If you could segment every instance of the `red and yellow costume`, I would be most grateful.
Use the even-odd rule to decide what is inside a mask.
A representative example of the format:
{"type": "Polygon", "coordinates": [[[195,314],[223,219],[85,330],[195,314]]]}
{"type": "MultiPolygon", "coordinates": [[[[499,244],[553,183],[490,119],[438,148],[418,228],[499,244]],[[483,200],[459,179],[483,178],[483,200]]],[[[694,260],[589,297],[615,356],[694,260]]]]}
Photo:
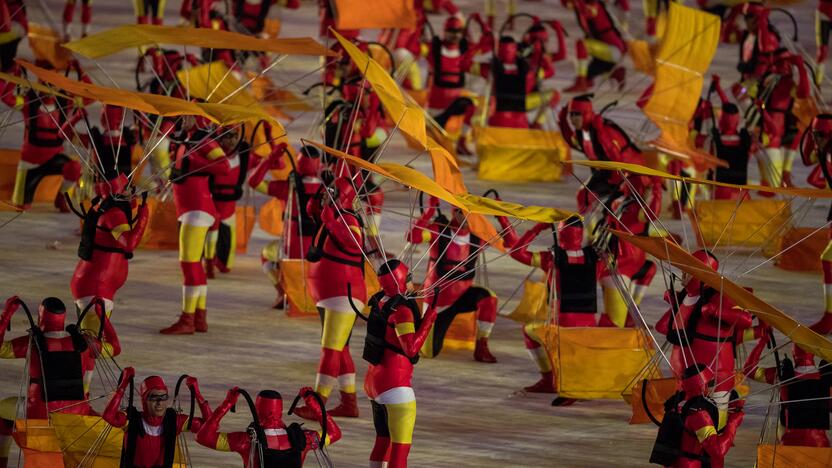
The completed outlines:
{"type": "Polygon", "coordinates": [[[179,139],[182,143],[176,147],[174,165],[171,175],[175,205],[180,226],[179,235],[179,259],[184,279],[183,292],[182,312],[177,322],[166,328],[159,331],[163,334],[189,334],[207,331],[207,281],[205,271],[201,262],[208,230],[214,223],[218,216],[210,191],[209,178],[232,170],[223,148],[215,140],[217,131],[196,130],[195,122],[191,119],[183,129],[179,139]]]}
{"type": "MultiPolygon", "coordinates": [[[[714,155],[727,163],[729,167],[717,167],[714,172],[714,179],[719,182],[741,185],[746,185],[748,164],[754,146],[754,142],[748,130],[740,125],[741,118],[738,106],[728,101],[727,97],[719,85],[720,81],[718,76],[714,75],[713,84],[715,91],[719,94],[722,105],[718,125],[711,127],[711,147],[714,155]]],[[[735,200],[740,197],[742,192],[738,189],[729,187],[718,186],[714,187],[714,198],[718,200],[735,200]]],[[[713,118],[713,109],[708,109],[711,115],[703,118],[713,118]]],[[[743,196],[747,197],[747,191],[743,196]]]]}
{"type": "MultiPolygon", "coordinates": [[[[325,194],[324,205],[320,217],[320,227],[307,256],[309,262],[307,282],[311,295],[316,302],[322,320],[321,355],[314,389],[326,402],[337,382],[340,390],[341,404],[330,412],[333,416],[358,417],[358,409],[355,390],[355,366],[349,351],[349,339],[356,317],[350,305],[350,296],[360,310],[367,301],[364,274],[364,236],[361,223],[353,208],[357,196],[349,178],[342,177],[334,181],[335,194],[325,194]]],[[[313,416],[304,408],[298,408],[298,415],[307,419],[313,416]]]]}
{"type": "MultiPolygon", "coordinates": [[[[612,72],[611,77],[619,82],[619,88],[623,87],[625,75],[625,68],[615,66],[627,51],[627,44],[618,28],[616,21],[609,11],[603,0],[561,0],[564,5],[574,10],[577,18],[577,22],[586,37],[576,42],[576,50],[577,67],[575,82],[564,92],[580,92],[589,90],[593,87],[595,77],[605,73],[612,72]]],[[[623,11],[630,10],[627,0],[617,2],[623,11]]]]}
{"type": "Polygon", "coordinates": [[[477,336],[474,358],[478,361],[492,363],[497,361],[488,349],[488,340],[496,320],[497,312],[497,297],[490,289],[473,285],[476,269],[476,264],[482,241],[471,233],[461,212],[454,210],[452,214],[453,218],[450,222],[443,217],[432,220],[439,200],[431,197],[431,205],[417,221],[407,237],[410,243],[430,243],[430,256],[426,277],[422,287],[426,295],[425,302],[429,303],[433,301],[434,287],[440,287],[436,302],[438,317],[422,353],[432,356],[438,355],[442,348],[446,333],[456,314],[476,312],[477,336]]]}
{"type": "Polygon", "coordinates": [[[424,317],[420,318],[419,309],[413,300],[407,298],[409,279],[408,269],[401,261],[393,259],[386,262],[377,270],[382,291],[369,300],[371,307],[363,357],[370,363],[365,379],[364,388],[372,403],[376,439],[370,457],[370,466],[386,466],[390,468],[406,468],[416,417],[416,401],[412,383],[414,365],[418,360],[420,350],[427,339],[437,315],[434,307],[428,307],[424,317]]]}
{"type": "Polygon", "coordinates": [[[211,413],[211,408],[200,392],[195,377],[186,377],[186,384],[194,396],[202,417],[191,420],[187,415],[179,414],[171,408],[167,408],[161,416],[155,416],[150,409],[151,399],[169,400],[168,390],[162,378],[158,376],[149,376],[142,382],[139,392],[143,409],[139,411],[131,406],[125,411],[119,410],[125,392],[134,376],[134,369],[130,367],[124,369],[120,383],[101,417],[111,425],[125,430],[122,458],[129,466],[140,468],[151,468],[161,466],[171,466],[175,452],[177,436],[187,428],[194,433],[199,431],[203,422],[211,413]],[[157,394],[151,395],[154,390],[157,394]]]}
{"type": "MultiPolygon", "coordinates": [[[[542,269],[546,275],[548,290],[554,289],[557,299],[556,314],[552,315],[553,322],[563,327],[587,327],[596,326],[597,318],[597,284],[596,280],[598,257],[592,247],[583,247],[583,226],[579,218],[571,218],[561,223],[559,232],[554,231],[557,240],[552,250],[530,252],[527,247],[540,233],[553,227],[550,223],[539,223],[518,238],[516,232],[506,217],[498,217],[498,221],[505,232],[505,242],[512,258],[524,264],[542,269]]],[[[532,322],[524,325],[522,330],[525,346],[540,370],[541,380],[523,390],[532,393],[555,393],[555,377],[552,363],[538,335],[533,331],[547,323],[532,322]]]]}
{"type": "Polygon", "coordinates": [[[74,187],[81,175],[81,164],[63,153],[63,142],[69,139],[72,126],[81,116],[67,100],[57,98],[53,95],[41,94],[31,89],[21,96],[14,93],[16,85],[11,82],[2,82],[2,101],[9,106],[22,112],[25,126],[23,143],[12,198],[13,204],[26,208],[31,205],[37,186],[46,175],[63,175],[63,184],[55,200],[55,206],[64,212],[68,210],[62,193],[74,187]]]}
{"type": "Polygon", "coordinates": [[[758,87],[758,81],[764,74],[766,67],[765,62],[782,49],[781,39],[778,33],[769,22],[770,10],[759,3],[750,2],[734,6],[723,23],[722,36],[722,42],[739,43],[739,60],[737,68],[741,75],[740,80],[732,86],[732,92],[738,99],[745,98],[755,99],[760,91],[758,87]],[[740,29],[736,20],[740,15],[744,16],[746,29],[740,29]]]}
{"type": "MultiPolygon", "coordinates": [[[[832,182],[832,115],[825,113],[817,115],[801,137],[800,152],[803,163],[807,166],[814,166],[807,180],[812,185],[820,189],[829,189],[832,182]]],[[[824,280],[824,313],[821,319],[810,327],[815,331],[824,335],[832,333],[832,228],[830,228],[830,239],[821,255],[824,280]]],[[[827,221],[832,220],[832,206],[830,210],[827,221]]]]}
{"type": "Polygon", "coordinates": [[[518,45],[511,36],[505,36],[500,38],[497,55],[490,63],[479,64],[480,72],[484,77],[492,76],[492,90],[495,102],[494,111],[489,115],[488,126],[520,128],[529,128],[526,103],[529,82],[536,83],[534,73],[528,61],[518,55],[518,45]]]}
{"type": "MultiPolygon", "coordinates": [[[[253,451],[253,437],[249,431],[227,432],[220,432],[219,428],[221,420],[234,407],[239,395],[237,387],[229,390],[225,399],[205,422],[196,437],[197,443],[215,450],[225,452],[236,452],[242,459],[244,467],[257,466],[302,466],[308,452],[321,447],[321,432],[302,428],[297,424],[286,425],[282,419],[283,403],[282,396],[277,391],[269,390],[260,391],[254,403],[259,427],[255,425],[255,431],[263,435],[264,440],[260,440],[256,434],[257,445],[253,451]],[[260,460],[261,453],[265,460],[260,460]]],[[[321,421],[321,409],[310,388],[306,387],[300,390],[307,408],[321,421]]],[[[338,441],[341,437],[340,429],[331,416],[327,415],[326,425],[327,445],[338,441]]]]}
{"type": "Polygon", "coordinates": [[[822,373],[815,364],[813,355],[794,345],[793,350],[794,363],[787,358],[777,367],[758,367],[761,353],[770,342],[770,336],[766,333],[749,354],[744,367],[744,374],[752,376],[755,380],[771,384],[783,382],[780,386],[780,397],[781,405],[778,434],[782,434],[779,441],[785,446],[830,447],[830,442],[827,434],[830,424],[829,405],[828,401],[832,384],[828,370],[822,373]]]}
{"type": "MultiPolygon", "coordinates": [[[[63,11],[62,20],[64,39],[68,40],[70,36],[69,29],[73,19],[77,0],[65,0],[65,5],[63,11]]],[[[92,14],[92,0],[80,0],[81,6],[81,37],[86,37],[89,31],[89,26],[91,22],[92,14]]]]}
{"type": "MultiPolygon", "coordinates": [[[[142,24],[147,24],[162,25],[163,22],[166,0],[133,0],[137,23],[142,24]]],[[[183,4],[188,3],[186,0],[183,4]]]]}

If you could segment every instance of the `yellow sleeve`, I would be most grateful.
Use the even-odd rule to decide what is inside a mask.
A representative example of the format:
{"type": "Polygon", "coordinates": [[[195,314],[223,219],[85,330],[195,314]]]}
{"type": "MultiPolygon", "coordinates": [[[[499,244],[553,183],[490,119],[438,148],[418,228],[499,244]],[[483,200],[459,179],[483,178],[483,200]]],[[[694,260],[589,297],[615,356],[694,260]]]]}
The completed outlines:
{"type": "Polygon", "coordinates": [[[228,437],[226,433],[220,433],[217,440],[215,450],[225,452],[231,452],[230,446],[228,441],[228,437]]]}
{"type": "Polygon", "coordinates": [[[225,152],[219,147],[215,147],[209,151],[207,155],[206,154],[207,159],[213,160],[218,159],[225,156],[225,152]]]}
{"type": "Polygon", "coordinates": [[[395,326],[397,336],[402,336],[408,334],[415,333],[415,324],[412,322],[404,322],[402,323],[397,323],[395,326]]]}
{"type": "Polygon", "coordinates": [[[14,359],[15,357],[12,345],[10,341],[4,341],[0,347],[0,359],[14,359]]]}
{"type": "Polygon", "coordinates": [[[111,229],[111,233],[116,241],[120,238],[123,233],[128,232],[132,229],[131,228],[129,224],[121,224],[111,229]]]}
{"type": "Polygon", "coordinates": [[[713,425],[709,425],[701,428],[696,431],[695,432],[698,441],[701,443],[709,437],[717,434],[716,430],[713,425]]]}

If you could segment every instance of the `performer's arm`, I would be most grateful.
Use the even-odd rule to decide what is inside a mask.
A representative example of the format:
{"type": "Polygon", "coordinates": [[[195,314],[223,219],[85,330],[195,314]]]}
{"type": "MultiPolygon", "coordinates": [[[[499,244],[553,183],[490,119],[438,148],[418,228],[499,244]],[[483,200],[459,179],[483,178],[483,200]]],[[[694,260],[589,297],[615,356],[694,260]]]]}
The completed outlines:
{"type": "Polygon", "coordinates": [[[434,237],[434,233],[427,229],[430,225],[439,203],[438,198],[431,196],[429,200],[429,206],[415,223],[413,227],[407,235],[407,241],[413,243],[428,243],[432,241],[434,237]]]}
{"type": "Polygon", "coordinates": [[[195,377],[188,376],[185,381],[186,385],[194,396],[195,398],[195,402],[198,406],[200,411],[201,417],[195,417],[191,422],[191,426],[190,431],[193,433],[198,433],[205,422],[212,414],[211,408],[208,402],[201,393],[199,388],[198,381],[195,377]]]}
{"type": "Polygon", "coordinates": [[[338,213],[332,205],[328,205],[322,211],[321,219],[327,229],[330,233],[344,248],[360,254],[363,245],[362,232],[360,227],[355,219],[351,216],[344,216],[338,213]]]}
{"type": "MultiPolygon", "coordinates": [[[[303,397],[305,404],[313,413],[316,417],[315,420],[320,421],[322,417],[322,412],[318,401],[313,395],[313,389],[310,387],[304,387],[299,390],[299,394],[303,397]]],[[[326,424],[327,439],[325,445],[330,445],[341,439],[342,435],[341,430],[331,415],[327,413],[326,424]]],[[[322,431],[306,430],[307,442],[307,449],[318,448],[318,445],[322,431]]]]}
{"type": "Polygon", "coordinates": [[[414,325],[412,311],[405,305],[399,305],[391,317],[393,321],[400,346],[403,352],[409,357],[413,357],[417,355],[425,342],[436,318],[436,311],[435,307],[429,307],[424,316],[417,330],[414,325]]]}
{"type": "Polygon", "coordinates": [[[131,367],[126,367],[122,372],[119,385],[107,405],[101,417],[111,425],[118,428],[122,428],[126,426],[128,421],[126,412],[120,410],[120,406],[125,392],[134,376],[136,371],[131,367]]]}
{"type": "Polygon", "coordinates": [[[528,245],[543,231],[552,227],[550,223],[539,223],[524,233],[511,248],[510,256],[514,259],[526,265],[537,267],[542,267],[543,261],[542,255],[548,252],[529,252],[528,245]]]}
{"type": "Polygon", "coordinates": [[[220,422],[235,404],[239,395],[239,391],[238,387],[234,387],[227,392],[227,396],[223,401],[204,422],[198,432],[195,438],[198,443],[204,446],[215,450],[228,452],[233,450],[239,452],[239,447],[232,447],[232,443],[236,446],[240,445],[241,441],[237,441],[235,437],[229,437],[239,433],[225,433],[219,431],[220,422]]]}
{"type": "Polygon", "coordinates": [[[734,413],[730,413],[725,427],[722,433],[717,433],[713,423],[707,411],[701,410],[691,414],[688,418],[693,419],[694,431],[705,452],[714,460],[722,460],[732,446],[737,430],[743,419],[744,413],[740,411],[734,413]]]}
{"type": "Polygon", "coordinates": [[[774,383],[774,379],[776,372],[776,368],[764,368],[758,367],[762,352],[767,345],[770,339],[770,335],[767,333],[761,337],[754,347],[749,353],[743,367],[743,373],[745,376],[749,376],[755,380],[772,384],[774,383]]]}
{"type": "Polygon", "coordinates": [[[111,230],[112,235],[125,251],[130,252],[134,251],[138,246],[142,239],[149,220],[149,210],[146,204],[146,199],[138,206],[137,216],[135,224],[132,229],[125,218],[125,222],[114,227],[111,230]]]}

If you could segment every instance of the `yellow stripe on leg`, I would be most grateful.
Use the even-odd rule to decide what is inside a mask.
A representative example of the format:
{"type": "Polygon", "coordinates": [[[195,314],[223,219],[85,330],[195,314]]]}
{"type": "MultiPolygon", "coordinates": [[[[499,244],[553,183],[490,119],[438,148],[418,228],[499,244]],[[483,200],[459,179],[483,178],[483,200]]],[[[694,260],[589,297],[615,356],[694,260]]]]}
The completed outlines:
{"type": "Polygon", "coordinates": [[[180,228],[179,237],[179,261],[193,263],[201,261],[203,253],[206,238],[209,227],[195,226],[187,224],[182,224],[180,228]]]}
{"type": "Polygon", "coordinates": [[[603,289],[604,303],[604,310],[610,321],[620,328],[625,327],[628,311],[627,306],[622,295],[618,289],[614,287],[604,287],[603,289]]]}
{"type": "Polygon", "coordinates": [[[322,347],[338,351],[342,351],[347,342],[356,318],[355,312],[337,311],[329,309],[325,309],[324,314],[324,320],[321,341],[322,347]]]}
{"type": "Polygon", "coordinates": [[[401,444],[411,444],[416,417],[416,400],[408,402],[384,405],[387,411],[391,442],[401,444]]]}

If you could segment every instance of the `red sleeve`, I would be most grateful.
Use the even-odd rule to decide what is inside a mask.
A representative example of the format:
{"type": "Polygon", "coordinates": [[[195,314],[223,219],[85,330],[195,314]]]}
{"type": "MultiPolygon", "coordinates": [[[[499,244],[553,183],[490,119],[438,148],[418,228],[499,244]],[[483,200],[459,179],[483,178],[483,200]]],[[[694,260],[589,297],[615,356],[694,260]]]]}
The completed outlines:
{"type": "Polygon", "coordinates": [[[363,236],[361,228],[358,222],[354,216],[345,216],[338,213],[330,206],[327,206],[322,214],[322,220],[328,231],[338,242],[343,248],[352,253],[361,253],[363,244],[363,236]]]}
{"type": "MultiPolygon", "coordinates": [[[[557,22],[557,27],[554,28],[556,33],[557,40],[558,46],[558,51],[552,54],[551,58],[552,62],[557,62],[562,60],[567,57],[567,47],[565,39],[565,35],[564,30],[561,24],[557,22]]],[[[554,74],[554,68],[552,71],[552,77],[554,74]]],[[[551,68],[551,63],[549,65],[551,68]]]]}
{"type": "Polygon", "coordinates": [[[399,343],[402,350],[407,356],[412,357],[416,356],[419,352],[427,338],[436,316],[435,310],[427,313],[421,322],[418,329],[414,329],[413,315],[410,309],[405,305],[399,305],[390,318],[395,328],[399,343]]]}
{"type": "Polygon", "coordinates": [[[118,428],[122,428],[127,425],[127,414],[119,409],[124,395],[124,390],[118,388],[111,398],[102,414],[102,418],[111,425],[118,428]]]}
{"type": "Polygon", "coordinates": [[[723,322],[736,328],[736,330],[743,330],[753,326],[753,320],[750,313],[742,309],[734,308],[733,302],[729,301],[727,297],[720,298],[718,293],[706,304],[702,308],[703,315],[708,316],[715,319],[719,319],[723,322]]]}
{"type": "Polygon", "coordinates": [[[666,336],[670,331],[670,325],[672,310],[668,309],[657,322],[655,326],[656,331],[666,336]]]}

